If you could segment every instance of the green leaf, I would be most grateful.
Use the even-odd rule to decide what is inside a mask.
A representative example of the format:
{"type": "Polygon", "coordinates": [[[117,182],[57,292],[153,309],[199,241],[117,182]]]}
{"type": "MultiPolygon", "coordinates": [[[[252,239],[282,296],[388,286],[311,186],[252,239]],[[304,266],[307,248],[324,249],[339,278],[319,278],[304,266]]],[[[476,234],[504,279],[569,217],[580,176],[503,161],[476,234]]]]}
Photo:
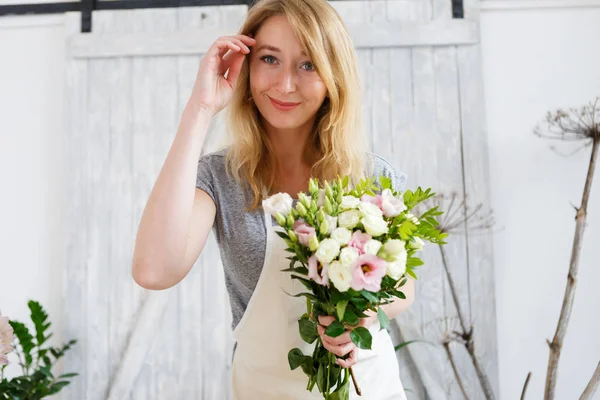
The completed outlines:
{"type": "Polygon", "coordinates": [[[325,331],[326,334],[331,337],[336,337],[342,335],[345,331],[345,327],[339,321],[335,321],[327,327],[325,331]]]}
{"type": "Polygon", "coordinates": [[[324,391],[325,386],[326,382],[326,377],[324,365],[320,362],[319,365],[317,373],[317,385],[321,393],[325,392],[324,391]]]}
{"type": "Polygon", "coordinates": [[[360,348],[370,350],[372,343],[372,338],[371,334],[367,328],[363,327],[357,327],[350,332],[350,336],[355,345],[360,348]]]}
{"type": "Polygon", "coordinates": [[[362,296],[372,303],[377,303],[379,302],[379,298],[371,292],[364,290],[361,291],[362,296]]]}
{"type": "Polygon", "coordinates": [[[338,302],[336,306],[338,318],[341,321],[343,321],[346,308],[348,304],[348,300],[347,300],[338,301],[338,302]]]}
{"type": "Polygon", "coordinates": [[[406,272],[407,274],[416,280],[417,279],[418,279],[416,274],[414,273],[410,267],[407,267],[406,272]]]}
{"type": "Polygon", "coordinates": [[[344,176],[344,177],[342,181],[342,188],[345,189],[348,187],[349,181],[349,176],[348,175],[344,176]]]}
{"type": "Polygon", "coordinates": [[[275,231],[278,236],[284,239],[289,239],[289,237],[286,233],[279,231],[275,231]]]}
{"type": "Polygon", "coordinates": [[[312,344],[318,337],[317,327],[317,323],[307,317],[304,317],[298,320],[299,325],[299,329],[300,335],[305,342],[312,344]]]}
{"type": "Polygon", "coordinates": [[[411,340],[413,341],[409,341],[401,343],[395,346],[395,351],[399,351],[398,350],[411,344],[412,343],[418,342],[421,340],[411,340]]]}
{"type": "Polygon", "coordinates": [[[359,318],[356,314],[351,308],[347,308],[345,312],[344,318],[343,322],[353,326],[357,325],[359,322],[359,318]]]}
{"type": "Polygon", "coordinates": [[[361,310],[365,309],[368,305],[368,302],[363,298],[358,297],[354,297],[349,300],[360,310],[361,310]]]}
{"type": "Polygon", "coordinates": [[[294,348],[288,352],[288,359],[289,365],[292,370],[295,370],[297,367],[301,365],[304,360],[304,355],[300,349],[298,348],[294,348]]]}
{"type": "Polygon", "coordinates": [[[75,377],[79,375],[78,373],[68,373],[59,376],[58,379],[65,379],[75,377]]]}
{"type": "Polygon", "coordinates": [[[424,265],[424,263],[420,258],[414,257],[409,257],[406,263],[407,267],[417,267],[423,265],[424,265]]]}
{"type": "Polygon", "coordinates": [[[342,386],[336,389],[336,391],[331,394],[330,399],[331,400],[348,400],[349,398],[350,384],[350,380],[346,379],[342,386]]]}
{"type": "Polygon", "coordinates": [[[14,333],[14,336],[16,336],[25,356],[25,360],[26,368],[29,368],[33,361],[33,358],[31,353],[33,348],[35,347],[34,338],[31,334],[29,330],[23,323],[16,321],[9,320],[9,323],[13,329],[14,333]]]}
{"type": "Polygon", "coordinates": [[[378,308],[378,321],[379,319],[381,329],[388,329],[390,325],[390,322],[388,317],[382,308],[378,308]]]}

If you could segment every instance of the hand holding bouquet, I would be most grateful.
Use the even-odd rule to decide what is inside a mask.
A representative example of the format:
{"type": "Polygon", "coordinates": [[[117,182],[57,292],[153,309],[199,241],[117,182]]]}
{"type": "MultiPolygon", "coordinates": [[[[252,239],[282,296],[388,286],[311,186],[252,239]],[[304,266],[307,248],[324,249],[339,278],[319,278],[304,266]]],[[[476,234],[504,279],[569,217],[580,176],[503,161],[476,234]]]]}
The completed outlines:
{"type": "Polygon", "coordinates": [[[309,195],[300,192],[296,206],[288,193],[278,193],[263,201],[263,208],[275,218],[282,230],[276,232],[288,246],[290,265],[284,271],[290,273],[291,278],[299,280],[308,291],[291,295],[307,298],[307,311],[298,321],[300,337],[307,343],[316,343],[312,355],[304,355],[300,349],[292,349],[287,356],[292,369],[300,367],[308,377],[307,390],[312,391],[315,384],[326,399],[349,399],[349,375],[353,378],[356,391],[360,392],[351,368],[344,368],[334,355],[325,348],[318,331],[318,318],[333,320],[325,329],[325,335],[336,338],[348,331],[352,341],[359,349],[371,349],[372,337],[370,331],[359,320],[376,314],[382,329],[389,326],[388,317],[380,306],[407,297],[400,290],[410,276],[416,279],[415,269],[424,263],[414,254],[423,249],[424,241],[442,244],[446,235],[435,229],[439,222],[434,218],[442,214],[436,207],[426,211],[417,218],[410,211],[417,205],[435,195],[430,189],[400,192],[393,190],[390,178],[382,176],[379,180],[381,191],[375,184],[375,178],[362,179],[353,189],[348,188],[349,177],[339,178],[320,187],[317,180],[311,179],[309,185],[309,195]]]}

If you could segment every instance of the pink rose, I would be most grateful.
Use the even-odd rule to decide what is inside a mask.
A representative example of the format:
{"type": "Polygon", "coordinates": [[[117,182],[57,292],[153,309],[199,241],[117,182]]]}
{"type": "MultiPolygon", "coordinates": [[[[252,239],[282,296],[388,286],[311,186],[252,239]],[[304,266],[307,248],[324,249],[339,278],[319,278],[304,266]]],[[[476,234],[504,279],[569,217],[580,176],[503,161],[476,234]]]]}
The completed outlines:
{"type": "Polygon", "coordinates": [[[365,253],[364,248],[365,243],[367,243],[372,238],[370,235],[359,230],[358,230],[353,233],[353,234],[349,243],[348,244],[349,247],[353,247],[357,249],[359,251],[359,255],[361,255],[365,253]]]}
{"type": "Polygon", "coordinates": [[[376,196],[372,196],[367,194],[365,194],[361,197],[361,201],[373,204],[380,208],[383,212],[383,198],[381,195],[377,194],[376,196]]]}
{"type": "Polygon", "coordinates": [[[317,258],[315,254],[308,259],[308,277],[317,283],[324,286],[329,286],[329,281],[327,264],[321,264],[317,258]]]}
{"type": "Polygon", "coordinates": [[[365,290],[373,292],[378,292],[381,288],[381,282],[387,271],[387,263],[375,255],[371,254],[363,254],[356,259],[351,266],[352,276],[352,280],[351,285],[352,289],[359,291],[364,289],[365,290]]]}
{"type": "Polygon", "coordinates": [[[309,242],[312,237],[316,236],[316,232],[315,228],[310,226],[304,221],[300,220],[296,220],[293,226],[293,230],[297,237],[299,241],[302,245],[307,246],[309,242]]]}
{"type": "Polygon", "coordinates": [[[8,364],[8,359],[6,354],[12,351],[13,349],[11,344],[14,339],[14,332],[12,327],[9,323],[8,317],[0,316],[0,365],[4,365],[8,364]]]}

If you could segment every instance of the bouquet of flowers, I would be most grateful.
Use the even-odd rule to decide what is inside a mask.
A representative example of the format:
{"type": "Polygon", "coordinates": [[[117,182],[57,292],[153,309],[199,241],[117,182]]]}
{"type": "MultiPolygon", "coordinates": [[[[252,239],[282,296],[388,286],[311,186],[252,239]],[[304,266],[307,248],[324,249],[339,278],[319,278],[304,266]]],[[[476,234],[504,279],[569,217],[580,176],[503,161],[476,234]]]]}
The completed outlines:
{"type": "Polygon", "coordinates": [[[378,188],[374,177],[363,179],[350,190],[348,176],[324,183],[322,188],[316,178],[309,181],[309,194],[299,193],[296,206],[288,193],[278,193],[263,201],[264,210],[273,216],[281,228],[276,232],[288,246],[290,265],[284,271],[290,273],[292,279],[298,279],[307,290],[293,296],[307,298],[307,311],[299,320],[299,333],[303,341],[311,344],[316,342],[312,355],[305,355],[298,347],[289,351],[288,358],[291,369],[301,368],[308,377],[307,390],[312,391],[316,384],[325,399],[348,399],[351,375],[357,394],[361,394],[351,368],[343,368],[335,362],[337,357],[325,349],[317,331],[318,316],[331,316],[336,319],[324,330],[328,336],[336,337],[351,329],[350,337],[359,349],[371,349],[372,337],[368,329],[359,325],[359,319],[367,317],[366,312],[376,312],[382,330],[389,327],[389,319],[380,307],[398,298],[407,298],[400,289],[407,281],[407,275],[416,279],[415,269],[424,263],[415,254],[422,249],[425,241],[442,245],[447,235],[434,228],[439,225],[436,217],[442,214],[436,207],[427,210],[418,217],[410,213],[415,206],[435,195],[431,189],[399,192],[392,188],[391,179],[381,175],[378,188]]]}

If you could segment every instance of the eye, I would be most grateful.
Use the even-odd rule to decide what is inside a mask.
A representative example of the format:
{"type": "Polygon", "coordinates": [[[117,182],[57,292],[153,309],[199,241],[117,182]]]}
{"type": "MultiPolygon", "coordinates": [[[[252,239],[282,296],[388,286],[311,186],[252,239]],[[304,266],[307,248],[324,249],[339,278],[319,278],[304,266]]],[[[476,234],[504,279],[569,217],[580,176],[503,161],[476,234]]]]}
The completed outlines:
{"type": "Polygon", "coordinates": [[[308,71],[315,71],[314,66],[310,61],[305,63],[300,67],[308,71]]]}
{"type": "Polygon", "coordinates": [[[259,58],[268,64],[272,64],[276,63],[277,59],[274,56],[270,55],[265,55],[259,58]]]}

